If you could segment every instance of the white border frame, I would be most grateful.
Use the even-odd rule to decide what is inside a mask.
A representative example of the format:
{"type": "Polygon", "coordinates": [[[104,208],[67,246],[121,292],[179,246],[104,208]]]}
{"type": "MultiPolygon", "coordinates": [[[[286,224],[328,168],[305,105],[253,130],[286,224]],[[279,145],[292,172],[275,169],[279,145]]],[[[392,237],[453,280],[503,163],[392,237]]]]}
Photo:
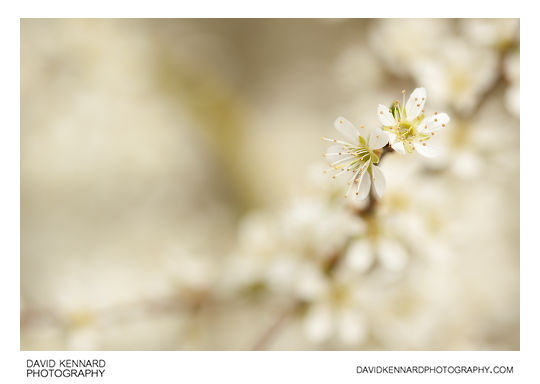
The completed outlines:
{"type": "Polygon", "coordinates": [[[540,142],[537,124],[539,70],[540,66],[537,38],[540,34],[534,6],[520,0],[504,6],[463,1],[444,2],[437,6],[431,1],[406,2],[391,1],[359,3],[352,9],[345,1],[321,2],[299,2],[282,1],[263,4],[245,1],[201,2],[168,6],[165,1],[116,3],[101,0],[92,3],[92,9],[88,9],[88,3],[68,1],[22,1],[7,9],[3,5],[1,29],[3,58],[1,62],[2,116],[0,151],[3,183],[1,204],[2,220],[2,264],[0,274],[3,309],[0,340],[5,353],[2,362],[1,382],[24,382],[26,358],[106,358],[108,366],[105,379],[82,379],[86,382],[123,382],[144,380],[201,382],[206,381],[265,382],[309,380],[344,383],[351,382],[398,380],[402,382],[425,382],[458,380],[462,382],[526,382],[538,382],[537,356],[539,319],[537,305],[539,258],[534,232],[538,215],[538,196],[536,143],[540,142]],[[19,297],[13,293],[20,289],[20,137],[18,128],[20,121],[20,36],[19,17],[170,17],[474,17],[521,17],[521,77],[525,79],[521,89],[522,133],[525,139],[521,144],[521,170],[520,195],[521,259],[523,266],[521,277],[521,352],[515,352],[33,352],[20,352],[19,297]],[[489,365],[514,365],[514,375],[434,375],[374,375],[368,377],[354,373],[357,364],[475,364],[479,362],[489,365]]]}

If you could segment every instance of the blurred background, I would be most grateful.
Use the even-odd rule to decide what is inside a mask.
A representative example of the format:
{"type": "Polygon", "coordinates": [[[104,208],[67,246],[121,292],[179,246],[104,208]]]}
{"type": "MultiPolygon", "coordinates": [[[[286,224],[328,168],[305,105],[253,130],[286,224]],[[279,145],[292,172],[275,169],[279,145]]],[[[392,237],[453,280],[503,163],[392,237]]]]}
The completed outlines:
{"type": "Polygon", "coordinates": [[[321,350],[518,350],[519,341],[519,20],[515,19],[207,19],[22,19],[21,24],[21,350],[321,350]],[[387,104],[420,86],[427,88],[426,115],[446,111],[452,120],[438,138],[443,154],[435,159],[389,153],[381,163],[388,187],[385,195],[368,214],[364,202],[344,199],[345,181],[328,177],[321,136],[337,137],[332,122],[341,114],[356,125],[377,126],[376,105],[387,104]]]}

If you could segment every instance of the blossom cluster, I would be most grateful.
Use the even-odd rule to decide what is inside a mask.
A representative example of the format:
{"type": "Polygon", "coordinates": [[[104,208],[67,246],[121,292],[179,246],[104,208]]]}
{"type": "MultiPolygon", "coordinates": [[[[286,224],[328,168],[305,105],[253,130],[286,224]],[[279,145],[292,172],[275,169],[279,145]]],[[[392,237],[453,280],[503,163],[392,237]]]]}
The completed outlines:
{"type": "Polygon", "coordinates": [[[388,146],[398,153],[403,155],[415,152],[429,158],[437,156],[438,149],[429,142],[437,131],[445,127],[449,123],[450,119],[446,113],[435,112],[431,117],[426,117],[424,107],[427,95],[425,88],[421,87],[414,90],[405,104],[405,90],[403,90],[403,103],[397,100],[388,107],[381,104],[377,106],[377,114],[381,127],[375,127],[369,131],[363,124],[358,129],[344,117],[338,117],[333,124],[336,130],[343,136],[343,140],[322,137],[325,140],[334,143],[324,155],[330,163],[331,168],[337,172],[333,178],[347,172],[352,172],[352,177],[346,182],[349,186],[344,196],[347,198],[354,186],[356,199],[367,199],[372,185],[376,195],[380,198],[384,194],[386,187],[384,175],[377,165],[381,159],[384,149],[388,146]]]}

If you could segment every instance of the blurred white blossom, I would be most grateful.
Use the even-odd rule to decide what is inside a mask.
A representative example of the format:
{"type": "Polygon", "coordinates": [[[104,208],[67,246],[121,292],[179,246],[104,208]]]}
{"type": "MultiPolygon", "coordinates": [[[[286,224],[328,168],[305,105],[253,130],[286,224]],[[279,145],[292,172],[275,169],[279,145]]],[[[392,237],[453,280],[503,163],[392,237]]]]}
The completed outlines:
{"type": "Polygon", "coordinates": [[[496,48],[502,48],[514,42],[519,35],[519,19],[503,18],[495,18],[490,19],[465,19],[459,20],[460,26],[466,38],[473,40],[476,43],[486,46],[496,48]]]}
{"type": "MultiPolygon", "coordinates": [[[[370,44],[373,49],[381,58],[389,71],[400,76],[407,76],[418,62],[442,53],[441,44],[443,40],[450,32],[448,20],[442,19],[383,19],[381,20],[376,20],[369,33],[370,44]]],[[[424,84],[430,88],[431,84],[420,82],[424,84]]]]}
{"type": "Polygon", "coordinates": [[[483,96],[485,91],[490,87],[497,78],[498,63],[497,54],[488,48],[472,45],[465,41],[454,38],[448,38],[441,42],[445,48],[436,55],[427,57],[420,61],[415,62],[412,70],[415,80],[429,89],[435,105],[448,105],[460,112],[467,113],[473,110],[483,96]]]}
{"type": "Polygon", "coordinates": [[[348,347],[362,345],[368,334],[368,329],[363,311],[355,297],[353,286],[342,285],[338,282],[328,286],[328,289],[308,309],[303,321],[303,327],[307,338],[311,341],[319,344],[334,339],[341,345],[348,347]]]}

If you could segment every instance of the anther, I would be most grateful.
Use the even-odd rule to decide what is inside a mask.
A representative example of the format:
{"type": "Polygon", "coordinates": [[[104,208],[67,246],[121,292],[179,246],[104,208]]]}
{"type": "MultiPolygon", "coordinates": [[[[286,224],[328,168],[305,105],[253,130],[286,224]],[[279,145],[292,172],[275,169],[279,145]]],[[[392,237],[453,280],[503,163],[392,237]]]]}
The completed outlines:
{"type": "Polygon", "coordinates": [[[434,112],[435,115],[439,114],[437,113],[439,112],[434,112]]]}
{"type": "Polygon", "coordinates": [[[420,107],[420,104],[417,104],[417,107],[420,107]]]}
{"type": "Polygon", "coordinates": [[[343,124],[343,122],[344,121],[340,120],[340,124],[343,124]]]}
{"type": "Polygon", "coordinates": [[[426,143],[422,143],[423,146],[426,146],[426,143]]]}
{"type": "Polygon", "coordinates": [[[435,118],[434,121],[437,122],[439,120],[435,118]]]}
{"type": "Polygon", "coordinates": [[[425,109],[422,109],[422,113],[426,112],[425,111],[425,109]]]}
{"type": "Polygon", "coordinates": [[[447,125],[443,124],[442,123],[442,127],[445,127],[447,125]]]}
{"type": "Polygon", "coordinates": [[[402,94],[405,94],[407,92],[404,90],[402,90],[402,94]]]}

